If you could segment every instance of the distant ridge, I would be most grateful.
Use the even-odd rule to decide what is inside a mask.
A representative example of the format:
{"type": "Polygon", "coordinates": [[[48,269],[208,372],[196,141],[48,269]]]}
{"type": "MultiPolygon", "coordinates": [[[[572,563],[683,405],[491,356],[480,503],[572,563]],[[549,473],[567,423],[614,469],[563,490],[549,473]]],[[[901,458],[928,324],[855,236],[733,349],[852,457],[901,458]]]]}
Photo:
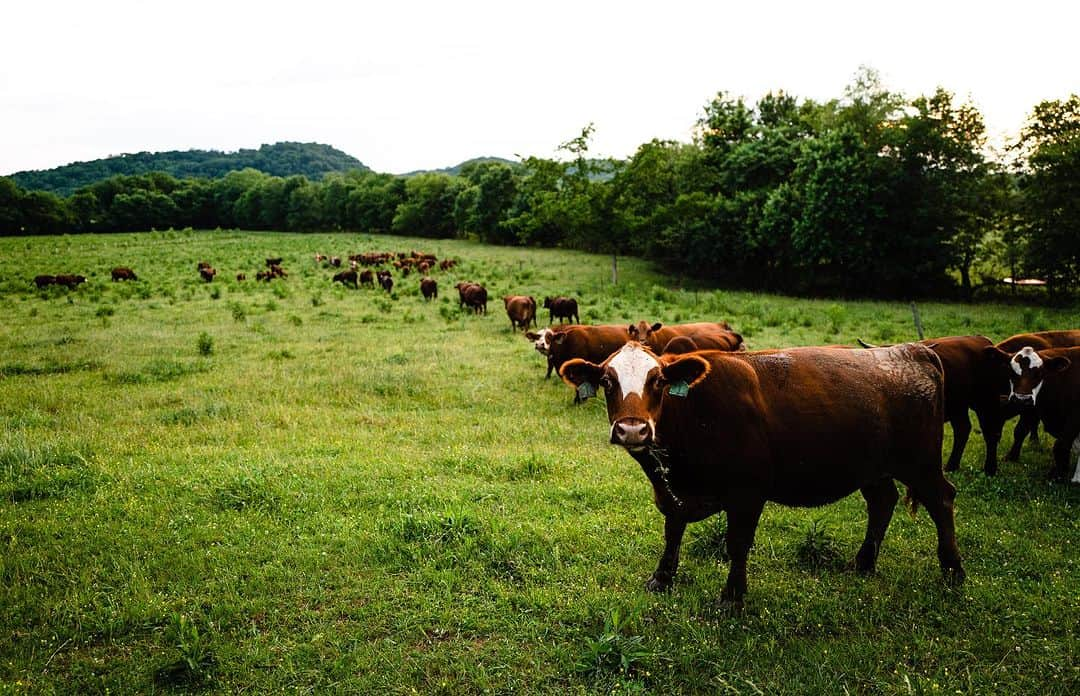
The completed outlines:
{"type": "Polygon", "coordinates": [[[519,162],[499,157],[490,156],[471,158],[470,159],[453,166],[437,169],[427,169],[410,171],[401,175],[407,177],[427,173],[435,173],[453,175],[455,176],[460,175],[464,168],[470,165],[486,163],[502,163],[512,167],[520,166],[519,162]]]}
{"type": "Polygon", "coordinates": [[[270,145],[264,144],[258,149],[241,149],[235,152],[207,150],[170,151],[157,153],[141,152],[70,164],[47,170],[25,171],[8,175],[17,184],[25,190],[48,190],[67,197],[82,187],[112,176],[164,172],[178,178],[196,177],[205,178],[218,178],[231,171],[252,168],[274,176],[304,175],[310,179],[320,179],[327,173],[354,170],[370,171],[360,160],[328,145],[314,143],[280,142],[270,145]]]}

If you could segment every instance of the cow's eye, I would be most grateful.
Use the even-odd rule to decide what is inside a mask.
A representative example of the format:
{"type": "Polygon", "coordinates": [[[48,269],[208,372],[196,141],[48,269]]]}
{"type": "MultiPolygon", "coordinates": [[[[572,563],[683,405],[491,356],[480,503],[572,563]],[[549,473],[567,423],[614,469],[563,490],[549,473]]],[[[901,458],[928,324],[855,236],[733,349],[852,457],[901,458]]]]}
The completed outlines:
{"type": "Polygon", "coordinates": [[[612,387],[612,382],[610,378],[605,375],[600,380],[599,384],[603,389],[608,390],[612,387]]]}

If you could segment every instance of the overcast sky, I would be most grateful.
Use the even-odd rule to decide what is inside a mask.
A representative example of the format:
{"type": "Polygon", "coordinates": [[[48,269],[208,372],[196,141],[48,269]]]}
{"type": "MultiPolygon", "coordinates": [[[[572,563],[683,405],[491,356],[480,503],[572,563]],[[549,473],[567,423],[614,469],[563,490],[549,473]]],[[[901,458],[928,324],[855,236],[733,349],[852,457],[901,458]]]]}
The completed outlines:
{"type": "Polygon", "coordinates": [[[236,150],[279,141],[321,142],[339,148],[377,171],[397,173],[452,165],[476,156],[548,156],[590,122],[596,125],[592,154],[624,157],[652,138],[687,140],[705,104],[721,89],[754,100],[773,89],[820,101],[838,97],[862,64],[878,69],[886,86],[909,95],[928,94],[940,85],[979,107],[991,133],[999,138],[1017,132],[1035,103],[1080,92],[1080,3],[1072,2],[780,2],[589,1],[499,2],[395,0],[342,3],[309,0],[284,3],[187,0],[183,2],[14,0],[5,4],[0,32],[0,175],[129,152],[198,149],[236,150]]]}

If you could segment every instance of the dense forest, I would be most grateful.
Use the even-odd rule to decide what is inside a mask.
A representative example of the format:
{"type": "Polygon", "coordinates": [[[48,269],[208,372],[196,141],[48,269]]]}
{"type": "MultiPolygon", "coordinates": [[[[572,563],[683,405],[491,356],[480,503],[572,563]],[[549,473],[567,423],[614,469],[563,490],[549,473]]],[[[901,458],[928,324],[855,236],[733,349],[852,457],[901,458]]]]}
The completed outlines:
{"type": "Polygon", "coordinates": [[[178,178],[219,178],[231,171],[251,168],[276,176],[302,175],[317,180],[332,172],[368,169],[361,161],[328,145],[313,143],[282,142],[261,146],[258,150],[244,149],[229,153],[203,150],[173,151],[155,153],[145,152],[127,154],[86,162],[78,162],[48,170],[19,172],[9,176],[21,189],[42,190],[68,196],[83,187],[112,176],[162,172],[178,178]]]}
{"type": "Polygon", "coordinates": [[[279,176],[249,167],[214,178],[177,176],[160,172],[114,176],[82,187],[66,198],[44,191],[26,191],[14,179],[0,179],[0,234],[125,231],[190,227],[268,230],[350,230],[418,236],[475,238],[493,244],[563,246],[610,253],[641,255],[718,284],[796,293],[897,296],[971,294],[985,279],[1028,276],[1046,279],[1053,294],[1075,290],[1080,282],[1080,96],[1035,105],[1020,136],[1003,155],[988,156],[983,116],[945,90],[912,98],[885,89],[872,71],[861,73],[840,98],[821,103],[775,92],[753,103],[721,93],[706,104],[691,143],[651,140],[624,162],[589,157],[590,126],[560,147],[561,158],[526,157],[519,163],[472,161],[457,174],[430,172],[401,177],[359,169],[326,175],[318,182],[304,175],[279,176]]]}

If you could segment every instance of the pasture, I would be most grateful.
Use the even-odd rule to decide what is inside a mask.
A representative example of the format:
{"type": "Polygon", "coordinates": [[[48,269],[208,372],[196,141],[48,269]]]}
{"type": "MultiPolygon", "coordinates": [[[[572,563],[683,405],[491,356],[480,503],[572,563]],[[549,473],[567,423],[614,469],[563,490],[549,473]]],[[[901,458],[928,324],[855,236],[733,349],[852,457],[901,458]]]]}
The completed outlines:
{"type": "MultiPolygon", "coordinates": [[[[915,338],[906,303],[807,300],[687,287],[634,259],[620,259],[620,285],[609,285],[610,258],[563,251],[486,247],[466,242],[357,235],[171,231],[134,234],[0,239],[0,627],[0,693],[84,693],[165,691],[407,693],[1077,693],[1080,683],[1080,487],[1049,483],[1048,436],[989,480],[981,471],[983,444],[976,425],[960,471],[948,476],[957,487],[957,530],[968,578],[955,590],[941,583],[929,517],[896,512],[873,577],[860,577],[848,568],[866,527],[862,497],[807,511],[767,505],[750,558],[750,585],[744,610],[728,612],[716,603],[726,575],[722,516],[690,526],[674,590],[657,596],[642,589],[661,551],[663,524],[646,477],[626,453],[607,444],[608,426],[602,398],[574,408],[568,386],[543,378],[544,362],[502,312],[504,293],[576,295],[584,322],[729,320],[753,348],[915,338]],[[461,260],[455,269],[438,272],[439,298],[425,303],[417,275],[395,278],[394,293],[334,285],[312,254],[413,249],[461,260]],[[484,282],[492,298],[487,317],[458,311],[457,280],[484,282]],[[89,281],[76,289],[33,287],[40,273],[80,273],[89,281]],[[281,256],[289,278],[262,284],[252,280],[267,256],[281,256]],[[113,284],[109,269],[132,266],[140,281],[113,284]],[[200,281],[195,264],[205,259],[220,271],[213,284],[200,281]]],[[[921,303],[927,336],[982,333],[998,340],[1019,331],[1078,327],[1077,311],[1016,306],[921,303]]]]}

